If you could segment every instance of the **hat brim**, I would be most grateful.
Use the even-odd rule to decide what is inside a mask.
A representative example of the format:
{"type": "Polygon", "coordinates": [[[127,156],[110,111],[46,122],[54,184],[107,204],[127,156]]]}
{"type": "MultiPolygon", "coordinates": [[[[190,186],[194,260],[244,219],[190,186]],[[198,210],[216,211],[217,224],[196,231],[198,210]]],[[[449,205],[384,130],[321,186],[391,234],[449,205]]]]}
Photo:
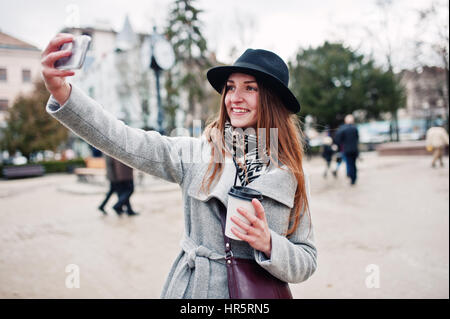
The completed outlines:
{"type": "Polygon", "coordinates": [[[299,102],[289,88],[276,78],[266,72],[252,68],[240,66],[220,66],[209,69],[207,73],[207,78],[209,82],[216,91],[221,95],[227,80],[232,73],[243,73],[253,75],[258,80],[268,84],[279,96],[287,109],[293,113],[298,113],[301,108],[299,102]]]}

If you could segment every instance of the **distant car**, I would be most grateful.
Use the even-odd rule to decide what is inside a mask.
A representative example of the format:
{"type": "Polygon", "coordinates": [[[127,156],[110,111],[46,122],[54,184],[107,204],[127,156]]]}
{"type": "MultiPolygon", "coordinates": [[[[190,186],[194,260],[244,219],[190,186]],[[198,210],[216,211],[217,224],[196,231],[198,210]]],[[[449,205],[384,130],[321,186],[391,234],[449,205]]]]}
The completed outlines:
{"type": "Polygon", "coordinates": [[[27,164],[28,161],[26,157],[22,156],[15,156],[14,158],[13,156],[12,163],[14,165],[22,165],[27,164]]]}
{"type": "Polygon", "coordinates": [[[318,136],[318,137],[311,139],[310,138],[309,145],[310,147],[314,147],[323,145],[323,138],[322,136],[318,136]]]}
{"type": "Polygon", "coordinates": [[[359,142],[365,144],[374,144],[383,143],[389,141],[389,123],[386,121],[379,121],[375,122],[371,122],[359,124],[357,126],[359,134],[359,142]]]}
{"type": "Polygon", "coordinates": [[[399,121],[399,128],[400,140],[404,141],[411,140],[420,140],[425,138],[426,132],[426,119],[403,119],[399,121]]]}

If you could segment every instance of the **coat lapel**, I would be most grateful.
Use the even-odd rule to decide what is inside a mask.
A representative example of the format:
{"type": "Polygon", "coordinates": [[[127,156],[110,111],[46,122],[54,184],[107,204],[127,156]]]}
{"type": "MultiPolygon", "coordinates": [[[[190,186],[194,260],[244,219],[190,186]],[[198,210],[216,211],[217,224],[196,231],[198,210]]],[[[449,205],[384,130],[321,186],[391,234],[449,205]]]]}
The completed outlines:
{"type": "MultiPolygon", "coordinates": [[[[202,164],[200,169],[196,172],[191,184],[188,190],[188,195],[201,201],[205,202],[209,200],[213,197],[215,197],[218,199],[227,207],[228,197],[228,192],[234,182],[235,173],[236,171],[233,162],[231,158],[226,157],[223,170],[219,180],[211,186],[210,191],[207,193],[201,191],[201,185],[204,177],[207,171],[208,165],[207,163],[202,164]]],[[[240,185],[239,178],[236,184],[240,185]]]]}
{"type": "Polygon", "coordinates": [[[264,196],[269,197],[289,207],[289,208],[293,208],[294,204],[294,199],[297,186],[297,182],[294,176],[286,166],[279,168],[272,164],[270,164],[268,171],[247,185],[250,188],[260,191],[264,196]]]}

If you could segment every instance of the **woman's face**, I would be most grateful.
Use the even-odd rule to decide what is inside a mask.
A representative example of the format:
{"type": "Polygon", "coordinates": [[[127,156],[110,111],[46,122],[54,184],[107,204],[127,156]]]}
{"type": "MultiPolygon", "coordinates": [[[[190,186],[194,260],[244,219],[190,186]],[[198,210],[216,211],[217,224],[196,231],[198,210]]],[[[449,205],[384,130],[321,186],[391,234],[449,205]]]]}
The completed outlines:
{"type": "Polygon", "coordinates": [[[226,85],[225,105],[232,127],[247,128],[251,127],[256,128],[259,99],[259,90],[258,85],[254,76],[242,73],[234,73],[229,76],[226,85]]]}

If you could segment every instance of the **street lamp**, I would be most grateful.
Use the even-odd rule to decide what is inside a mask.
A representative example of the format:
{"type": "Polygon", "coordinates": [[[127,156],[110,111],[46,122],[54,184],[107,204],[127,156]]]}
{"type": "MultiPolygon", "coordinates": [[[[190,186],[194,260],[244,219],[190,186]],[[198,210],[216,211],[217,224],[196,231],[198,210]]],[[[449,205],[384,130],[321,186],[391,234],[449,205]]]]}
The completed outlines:
{"type": "Polygon", "coordinates": [[[162,71],[170,69],[174,65],[175,57],[173,49],[171,45],[165,38],[165,37],[157,33],[156,28],[157,27],[153,27],[153,32],[150,39],[150,47],[151,57],[150,68],[154,70],[156,81],[157,104],[158,108],[158,116],[157,118],[158,130],[162,135],[164,131],[163,124],[164,114],[162,106],[160,91],[160,75],[162,71]]]}

